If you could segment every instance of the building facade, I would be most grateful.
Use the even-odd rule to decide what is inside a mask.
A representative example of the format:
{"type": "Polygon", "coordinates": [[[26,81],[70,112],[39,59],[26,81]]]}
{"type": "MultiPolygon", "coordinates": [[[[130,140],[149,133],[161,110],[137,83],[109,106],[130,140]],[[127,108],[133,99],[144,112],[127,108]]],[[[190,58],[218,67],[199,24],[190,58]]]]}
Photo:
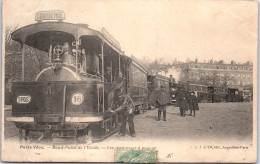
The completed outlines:
{"type": "Polygon", "coordinates": [[[253,67],[252,63],[248,62],[242,64],[238,64],[233,61],[232,62],[228,64],[224,64],[224,61],[214,62],[212,60],[209,62],[200,63],[195,60],[196,61],[191,61],[184,63],[179,63],[172,65],[176,68],[181,70],[180,81],[197,81],[204,80],[204,81],[208,79],[209,84],[210,84],[210,80],[212,80],[212,85],[218,84],[221,85],[231,86],[238,87],[248,86],[252,86],[253,82],[253,67]]]}

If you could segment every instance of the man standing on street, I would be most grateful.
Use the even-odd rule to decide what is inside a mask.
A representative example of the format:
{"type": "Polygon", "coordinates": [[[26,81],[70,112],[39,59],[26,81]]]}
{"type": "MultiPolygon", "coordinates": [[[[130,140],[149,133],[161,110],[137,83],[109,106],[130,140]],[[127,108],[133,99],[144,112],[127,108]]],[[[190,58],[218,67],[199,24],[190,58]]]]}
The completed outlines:
{"type": "Polygon", "coordinates": [[[193,117],[195,117],[195,110],[199,110],[198,102],[197,98],[195,94],[195,92],[191,92],[191,94],[189,106],[190,112],[190,116],[192,116],[192,110],[194,114],[193,113],[193,117]]]}
{"type": "Polygon", "coordinates": [[[183,117],[185,117],[186,110],[188,110],[188,101],[189,97],[187,91],[183,88],[181,88],[178,94],[179,104],[180,111],[180,115],[183,117]]]}
{"type": "Polygon", "coordinates": [[[128,122],[129,128],[130,133],[131,137],[135,137],[135,129],[133,120],[134,116],[134,106],[133,101],[129,95],[128,95],[123,91],[121,91],[118,96],[120,100],[121,103],[122,101],[122,105],[114,111],[110,110],[110,112],[120,112],[121,110],[122,117],[121,115],[122,121],[120,129],[120,134],[117,136],[125,136],[126,132],[126,122],[128,122]]]}
{"type": "Polygon", "coordinates": [[[166,121],[166,106],[168,102],[169,104],[170,96],[169,98],[169,93],[165,92],[165,86],[162,85],[161,88],[162,89],[158,92],[157,103],[159,105],[158,114],[158,121],[160,121],[161,115],[162,110],[163,112],[163,120],[166,121]]]}

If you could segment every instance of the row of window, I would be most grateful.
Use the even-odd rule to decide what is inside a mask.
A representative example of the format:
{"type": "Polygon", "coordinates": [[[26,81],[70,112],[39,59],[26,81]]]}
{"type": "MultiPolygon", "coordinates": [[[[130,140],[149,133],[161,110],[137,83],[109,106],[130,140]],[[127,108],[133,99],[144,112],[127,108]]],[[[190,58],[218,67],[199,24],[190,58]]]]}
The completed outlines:
{"type": "Polygon", "coordinates": [[[134,86],[145,87],[146,87],[147,83],[147,78],[145,73],[140,70],[140,69],[133,65],[132,68],[132,72],[133,76],[132,77],[132,81],[134,86]]]}
{"type": "Polygon", "coordinates": [[[154,85],[156,86],[154,86],[156,90],[159,90],[161,86],[164,86],[167,91],[169,90],[169,82],[165,81],[163,81],[159,79],[156,78],[155,81],[154,85]]]}
{"type": "MultiPolygon", "coordinates": [[[[225,75],[228,76],[240,78],[250,78],[253,76],[249,74],[240,74],[226,73],[227,74],[223,73],[217,73],[216,76],[219,76],[224,77],[225,75]]],[[[202,75],[214,75],[214,73],[212,72],[208,72],[204,73],[204,72],[200,74],[202,75]]]]}
{"type": "Polygon", "coordinates": [[[238,70],[251,70],[253,69],[252,66],[236,66],[220,65],[204,65],[190,64],[189,67],[192,68],[197,68],[212,69],[223,69],[238,70]]]}
{"type": "Polygon", "coordinates": [[[207,92],[208,91],[208,87],[206,86],[198,86],[190,85],[189,89],[191,90],[189,91],[194,91],[203,92],[207,92]]]}
{"type": "Polygon", "coordinates": [[[244,82],[240,81],[236,81],[238,82],[230,82],[232,86],[233,85],[248,85],[252,83],[248,81],[247,82],[243,81],[244,82]]]}

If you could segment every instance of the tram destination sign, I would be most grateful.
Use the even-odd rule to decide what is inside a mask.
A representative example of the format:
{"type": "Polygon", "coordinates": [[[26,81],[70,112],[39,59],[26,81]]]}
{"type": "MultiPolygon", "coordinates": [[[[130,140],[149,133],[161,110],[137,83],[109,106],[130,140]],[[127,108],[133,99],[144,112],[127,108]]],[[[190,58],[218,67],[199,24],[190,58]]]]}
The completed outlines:
{"type": "Polygon", "coordinates": [[[35,16],[35,20],[40,22],[44,20],[57,20],[61,21],[65,19],[65,12],[60,10],[55,10],[51,11],[43,11],[37,12],[35,16]]]}

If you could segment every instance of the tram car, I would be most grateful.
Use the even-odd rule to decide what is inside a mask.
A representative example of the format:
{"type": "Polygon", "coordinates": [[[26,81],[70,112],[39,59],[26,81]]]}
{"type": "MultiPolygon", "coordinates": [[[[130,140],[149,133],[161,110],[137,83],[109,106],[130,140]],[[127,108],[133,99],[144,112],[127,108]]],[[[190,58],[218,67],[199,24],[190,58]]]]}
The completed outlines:
{"type": "Polygon", "coordinates": [[[246,102],[254,101],[253,100],[253,92],[252,88],[247,87],[246,89],[246,87],[242,89],[244,90],[242,91],[243,93],[242,92],[243,97],[243,101],[246,102]]]}
{"type": "Polygon", "coordinates": [[[189,82],[179,82],[177,86],[177,93],[175,94],[178,94],[178,89],[183,88],[188,91],[190,92],[194,92],[198,99],[198,102],[203,103],[208,103],[227,102],[240,102],[244,101],[243,96],[243,91],[241,91],[237,88],[225,87],[214,86],[210,86],[198,84],[193,84],[189,82]]]}
{"type": "Polygon", "coordinates": [[[209,94],[209,102],[215,103],[216,102],[243,102],[243,91],[241,91],[237,88],[233,87],[222,87],[212,86],[208,86],[209,94]]]}
{"type": "Polygon", "coordinates": [[[194,84],[190,84],[189,82],[188,86],[189,84],[188,88],[189,92],[195,92],[195,94],[197,98],[199,103],[203,103],[208,102],[209,93],[208,92],[208,86],[206,85],[194,84]]]}
{"type": "Polygon", "coordinates": [[[214,103],[219,102],[227,102],[227,88],[225,87],[212,86],[208,86],[209,97],[208,101],[209,100],[208,102],[214,103]]]}
{"type": "MultiPolygon", "coordinates": [[[[170,85],[169,87],[170,78],[162,75],[157,74],[155,75],[147,75],[148,87],[148,92],[149,98],[148,96],[149,102],[149,107],[147,108],[151,109],[153,105],[154,106],[157,107],[156,101],[158,96],[158,92],[161,88],[161,86],[163,86],[165,87],[165,91],[170,94],[170,85]]],[[[170,99],[168,103],[169,105],[170,103],[170,99]]]]}
{"type": "Polygon", "coordinates": [[[118,130],[119,124],[118,114],[114,114],[108,111],[108,95],[112,88],[115,88],[115,81],[120,81],[120,78],[124,79],[122,85],[126,93],[130,95],[134,102],[136,110],[140,110],[146,107],[148,102],[147,77],[147,72],[137,61],[125,55],[120,46],[119,42],[114,39],[104,28],[100,31],[89,28],[87,24],[75,24],[63,22],[65,15],[64,11],[36,12],[36,19],[37,23],[26,26],[14,31],[11,35],[12,39],[20,43],[22,48],[22,58],[21,81],[12,83],[12,116],[7,118],[7,121],[13,121],[20,132],[21,139],[30,139],[37,131],[36,139],[40,140],[46,137],[55,138],[74,138],[76,142],[80,137],[87,138],[91,140],[100,140],[112,134],[118,130]],[[26,79],[28,70],[30,63],[26,63],[27,51],[27,47],[31,47],[42,52],[47,56],[47,60],[43,69],[39,71],[32,81],[26,79]]]}
{"type": "MultiPolygon", "coordinates": [[[[178,82],[177,87],[177,101],[178,99],[178,92],[180,89],[184,89],[190,93],[190,92],[194,92],[197,98],[199,103],[202,103],[209,102],[209,97],[208,86],[206,85],[197,84],[193,84],[189,82],[178,82]]],[[[177,107],[178,105],[178,100],[177,102],[177,107]]]]}
{"type": "Polygon", "coordinates": [[[126,84],[127,92],[133,100],[134,101],[135,109],[135,113],[140,113],[141,111],[144,112],[144,110],[148,108],[148,86],[147,79],[148,73],[147,71],[141,63],[132,55],[131,58],[131,62],[128,67],[127,65],[125,70],[126,72],[126,84]]]}
{"type": "Polygon", "coordinates": [[[237,88],[228,88],[227,90],[227,94],[226,98],[227,102],[243,102],[243,91],[241,91],[237,88]]]}

